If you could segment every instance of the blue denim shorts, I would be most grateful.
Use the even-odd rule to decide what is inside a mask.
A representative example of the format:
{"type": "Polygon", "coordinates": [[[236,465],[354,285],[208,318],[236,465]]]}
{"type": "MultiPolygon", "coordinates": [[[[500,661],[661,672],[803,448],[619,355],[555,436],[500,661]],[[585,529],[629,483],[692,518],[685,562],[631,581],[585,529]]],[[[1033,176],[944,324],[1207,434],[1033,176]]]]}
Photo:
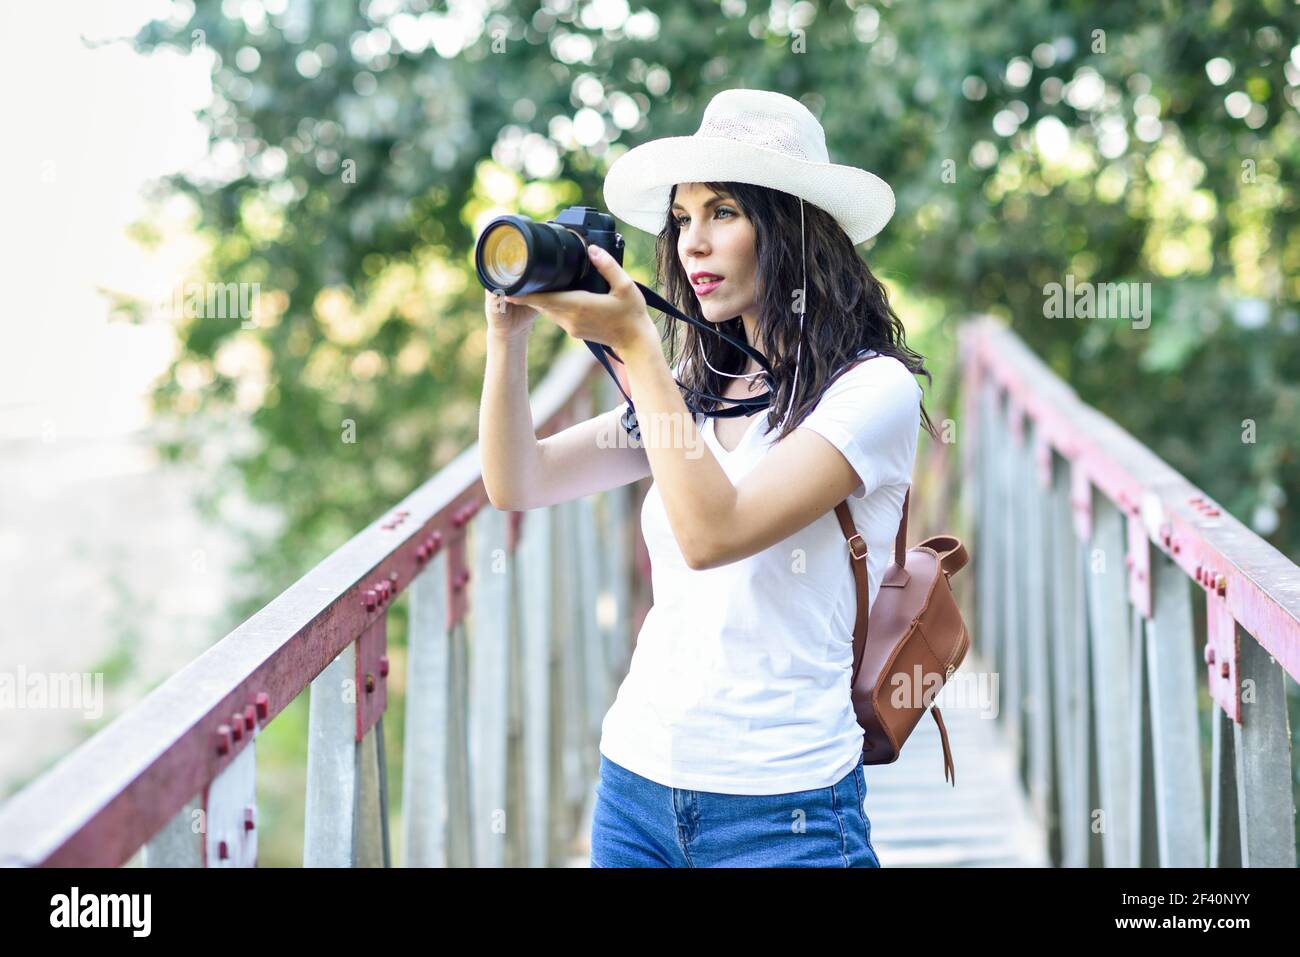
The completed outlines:
{"type": "Polygon", "coordinates": [[[743,795],[670,788],[632,772],[601,754],[592,825],[590,867],[881,867],[870,840],[870,823],[864,809],[866,786],[862,762],[833,786],[771,795],[743,795]]]}

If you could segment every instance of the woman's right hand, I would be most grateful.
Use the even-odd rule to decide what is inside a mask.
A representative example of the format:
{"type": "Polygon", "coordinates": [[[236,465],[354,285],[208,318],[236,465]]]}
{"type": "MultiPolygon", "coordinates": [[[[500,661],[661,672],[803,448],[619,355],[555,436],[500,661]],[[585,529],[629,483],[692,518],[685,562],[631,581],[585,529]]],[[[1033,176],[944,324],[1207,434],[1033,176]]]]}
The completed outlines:
{"type": "Polygon", "coordinates": [[[494,333],[510,339],[517,335],[527,335],[539,313],[536,308],[522,303],[511,303],[491,290],[485,290],[485,313],[490,333],[494,333]]]}

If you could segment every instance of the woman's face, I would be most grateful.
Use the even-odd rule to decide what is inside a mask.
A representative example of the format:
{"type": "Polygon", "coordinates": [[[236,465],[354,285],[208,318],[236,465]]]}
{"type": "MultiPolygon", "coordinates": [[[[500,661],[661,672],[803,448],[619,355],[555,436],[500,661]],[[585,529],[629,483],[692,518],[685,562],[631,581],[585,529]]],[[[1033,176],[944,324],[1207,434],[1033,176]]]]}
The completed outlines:
{"type": "Polygon", "coordinates": [[[701,183],[684,183],[677,186],[671,210],[679,228],[678,256],[698,299],[704,318],[711,322],[722,322],[743,314],[752,314],[756,304],[755,288],[756,266],[755,233],[753,224],[729,194],[716,194],[701,183]],[[696,273],[710,273],[722,279],[720,283],[699,278],[696,273]]]}

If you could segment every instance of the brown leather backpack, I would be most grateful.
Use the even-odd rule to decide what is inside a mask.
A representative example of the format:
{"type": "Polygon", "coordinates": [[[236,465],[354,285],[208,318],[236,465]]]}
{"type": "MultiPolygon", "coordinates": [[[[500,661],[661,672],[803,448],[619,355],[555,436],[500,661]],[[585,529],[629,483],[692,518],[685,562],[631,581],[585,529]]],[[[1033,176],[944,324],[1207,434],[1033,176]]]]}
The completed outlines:
{"type": "Polygon", "coordinates": [[[938,707],[932,701],[969,651],[971,639],[951,590],[949,577],[967,564],[968,555],[961,541],[950,535],[934,535],[908,550],[905,546],[910,486],[905,496],[894,549],[894,561],[886,569],[873,606],[868,610],[867,546],[853,524],[847,500],[834,508],[847,542],[857,590],[857,610],[851,690],[856,716],[864,731],[864,764],[882,764],[896,761],[904,743],[927,709],[931,710],[942,738],[945,778],[955,786],[955,773],[947,733],[938,707]]]}

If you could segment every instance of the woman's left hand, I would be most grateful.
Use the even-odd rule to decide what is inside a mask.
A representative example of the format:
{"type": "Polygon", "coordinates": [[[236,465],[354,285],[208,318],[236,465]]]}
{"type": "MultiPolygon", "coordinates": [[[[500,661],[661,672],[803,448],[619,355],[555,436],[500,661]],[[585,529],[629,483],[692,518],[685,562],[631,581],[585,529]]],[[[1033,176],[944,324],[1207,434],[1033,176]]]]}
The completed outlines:
{"type": "Polygon", "coordinates": [[[601,247],[590,245],[587,250],[590,260],[610,286],[609,294],[599,294],[586,291],[556,291],[504,297],[510,302],[527,304],[536,308],[575,338],[606,344],[616,351],[641,341],[646,334],[658,339],[657,331],[649,315],[643,294],[619,263],[601,247]]]}

